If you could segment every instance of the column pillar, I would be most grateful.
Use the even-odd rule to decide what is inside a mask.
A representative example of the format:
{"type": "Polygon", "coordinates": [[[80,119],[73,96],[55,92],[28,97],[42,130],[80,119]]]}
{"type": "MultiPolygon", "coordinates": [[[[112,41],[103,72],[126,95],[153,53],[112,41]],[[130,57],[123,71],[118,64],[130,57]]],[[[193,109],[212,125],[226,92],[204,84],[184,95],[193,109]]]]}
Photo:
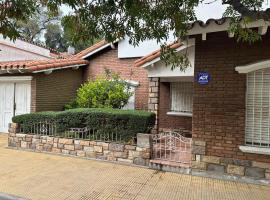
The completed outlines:
{"type": "Polygon", "coordinates": [[[159,101],[159,78],[154,78],[150,77],[149,80],[149,94],[148,105],[148,109],[150,112],[154,112],[156,115],[156,120],[155,125],[151,132],[152,133],[158,133],[158,119],[159,101]]]}

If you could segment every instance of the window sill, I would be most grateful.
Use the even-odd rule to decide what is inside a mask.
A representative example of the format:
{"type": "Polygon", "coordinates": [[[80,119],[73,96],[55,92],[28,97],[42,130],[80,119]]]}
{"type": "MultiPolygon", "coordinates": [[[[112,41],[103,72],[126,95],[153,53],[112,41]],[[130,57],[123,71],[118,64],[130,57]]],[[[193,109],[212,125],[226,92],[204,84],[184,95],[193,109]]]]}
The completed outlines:
{"type": "Polygon", "coordinates": [[[192,113],[178,112],[174,112],[170,111],[172,112],[167,112],[167,115],[172,116],[181,116],[192,117],[192,113]]]}
{"type": "Polygon", "coordinates": [[[259,147],[245,146],[239,146],[239,149],[243,152],[248,153],[259,154],[270,155],[270,148],[259,147]]]}

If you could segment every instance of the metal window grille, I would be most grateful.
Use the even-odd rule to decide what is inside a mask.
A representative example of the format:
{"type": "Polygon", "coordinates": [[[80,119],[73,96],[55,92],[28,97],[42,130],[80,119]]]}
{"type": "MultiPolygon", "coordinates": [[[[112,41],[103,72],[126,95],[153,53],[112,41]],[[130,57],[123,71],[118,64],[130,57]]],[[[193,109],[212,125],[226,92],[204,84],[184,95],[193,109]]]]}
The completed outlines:
{"type": "Polygon", "coordinates": [[[265,147],[270,147],[270,69],[263,69],[265,70],[260,70],[248,73],[247,76],[247,81],[246,104],[246,130],[245,139],[247,145],[265,147]]]}
{"type": "Polygon", "coordinates": [[[191,82],[173,82],[175,83],[171,83],[171,111],[182,112],[192,113],[193,101],[193,83],[191,82]]]}

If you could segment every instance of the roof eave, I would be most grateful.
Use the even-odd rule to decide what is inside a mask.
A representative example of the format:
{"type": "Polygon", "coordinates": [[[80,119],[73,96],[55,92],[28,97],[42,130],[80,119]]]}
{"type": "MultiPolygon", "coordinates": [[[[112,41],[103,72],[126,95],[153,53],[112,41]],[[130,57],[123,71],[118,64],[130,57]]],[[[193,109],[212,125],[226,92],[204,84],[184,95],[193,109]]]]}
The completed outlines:
{"type": "MultiPolygon", "coordinates": [[[[84,59],[88,58],[88,57],[93,55],[109,47],[111,47],[113,49],[116,47],[113,45],[117,43],[121,40],[119,39],[118,39],[113,42],[107,43],[101,46],[94,50],[89,52],[90,53],[88,53],[84,55],[78,57],[84,59]]],[[[80,54],[79,52],[78,54],[80,54]]]]}
{"type": "MultiPolygon", "coordinates": [[[[179,52],[185,49],[195,45],[195,43],[194,39],[189,39],[188,42],[183,42],[183,45],[182,45],[175,49],[178,53],[179,52]]],[[[149,66],[153,66],[153,65],[161,60],[160,56],[157,56],[159,57],[153,59],[153,60],[147,62],[139,66],[140,67],[145,68],[149,66]]]]}
{"type": "MultiPolygon", "coordinates": [[[[192,35],[202,35],[202,39],[205,40],[206,40],[206,34],[209,33],[219,32],[226,31],[228,30],[230,26],[231,20],[230,18],[224,18],[226,19],[213,20],[215,19],[210,19],[205,23],[204,23],[200,21],[195,22],[192,24],[190,29],[188,30],[187,35],[191,36],[192,35]]],[[[247,24],[241,23],[242,25],[242,27],[249,28],[259,28],[259,34],[263,35],[266,33],[267,27],[269,27],[270,26],[270,22],[262,20],[257,20],[247,24]]],[[[230,37],[233,37],[233,35],[229,34],[230,37]]]]}
{"type": "Polygon", "coordinates": [[[88,65],[86,63],[84,64],[76,64],[68,66],[62,67],[52,68],[40,70],[36,70],[31,73],[35,73],[33,74],[39,73],[53,71],[58,70],[71,68],[75,70],[79,69],[79,67],[88,65]]]}
{"type": "Polygon", "coordinates": [[[111,46],[111,43],[107,43],[109,44],[106,44],[102,46],[87,54],[81,57],[83,59],[89,58],[88,57],[93,55],[104,49],[106,49],[106,48],[111,46]]]}

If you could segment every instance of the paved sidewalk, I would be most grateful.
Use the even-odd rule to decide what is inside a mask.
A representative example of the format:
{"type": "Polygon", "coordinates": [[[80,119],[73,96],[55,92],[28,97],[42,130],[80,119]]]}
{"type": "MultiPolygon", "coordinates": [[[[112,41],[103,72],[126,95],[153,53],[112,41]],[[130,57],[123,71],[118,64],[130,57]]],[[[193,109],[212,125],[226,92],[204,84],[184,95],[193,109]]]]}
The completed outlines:
{"type": "Polygon", "coordinates": [[[125,199],[144,200],[148,199],[155,200],[159,199],[170,200],[255,200],[266,200],[270,198],[270,187],[232,182],[212,179],[178,174],[160,172],[144,168],[133,167],[116,164],[81,159],[61,156],[21,151],[13,150],[4,148],[7,142],[7,135],[0,135],[0,192],[14,195],[27,199],[40,200],[46,200],[50,199],[55,200],[69,199],[82,200],[106,199],[110,200],[117,199],[125,199]]]}
{"type": "Polygon", "coordinates": [[[0,193],[0,200],[25,200],[23,198],[17,197],[15,196],[2,193],[0,193]]]}

